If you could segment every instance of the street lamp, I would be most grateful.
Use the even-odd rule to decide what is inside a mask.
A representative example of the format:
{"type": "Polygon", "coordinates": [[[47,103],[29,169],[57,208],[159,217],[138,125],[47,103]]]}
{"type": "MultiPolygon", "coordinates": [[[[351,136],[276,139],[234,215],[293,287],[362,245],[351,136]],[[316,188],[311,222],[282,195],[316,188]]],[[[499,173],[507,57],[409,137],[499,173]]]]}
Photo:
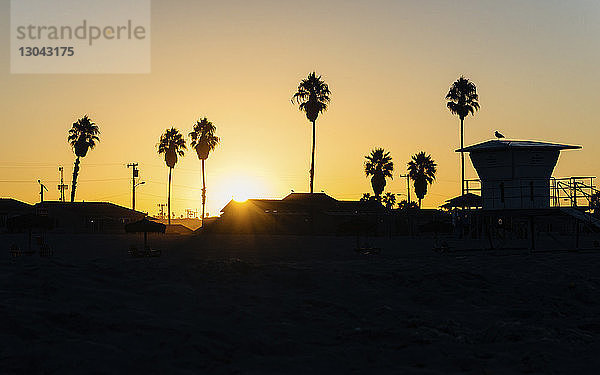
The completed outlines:
{"type": "Polygon", "coordinates": [[[135,191],[136,187],[140,186],[145,184],[145,181],[140,181],[142,182],[135,183],[133,184],[132,195],[132,209],[135,210],[135,191]]]}
{"type": "Polygon", "coordinates": [[[406,178],[407,190],[407,199],[409,200],[406,202],[410,204],[411,199],[410,194],[410,175],[408,174],[404,175],[400,175],[401,178],[406,178]]]}
{"type": "Polygon", "coordinates": [[[37,182],[39,183],[40,187],[40,201],[43,202],[44,202],[44,190],[47,191],[49,191],[48,190],[44,184],[42,183],[40,179],[38,179],[37,182]]]}

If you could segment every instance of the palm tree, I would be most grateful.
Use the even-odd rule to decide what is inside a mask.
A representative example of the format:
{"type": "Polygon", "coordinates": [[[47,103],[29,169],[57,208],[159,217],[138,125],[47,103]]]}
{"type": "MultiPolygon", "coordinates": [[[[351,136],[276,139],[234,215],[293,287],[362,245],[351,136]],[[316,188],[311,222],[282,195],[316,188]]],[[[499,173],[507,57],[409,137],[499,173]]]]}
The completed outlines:
{"type": "Polygon", "coordinates": [[[164,134],[161,135],[158,147],[158,154],[164,154],[166,164],[169,168],[168,187],[168,200],[167,204],[168,208],[168,223],[170,226],[171,212],[171,187],[172,171],[178,160],[178,156],[184,156],[184,150],[186,150],[186,144],[185,140],[179,131],[173,127],[171,129],[167,129],[164,134]]]}
{"type": "Polygon", "coordinates": [[[191,138],[191,146],[195,148],[198,157],[201,161],[202,185],[202,220],[204,219],[205,213],[206,192],[205,175],[205,161],[208,157],[210,152],[215,149],[221,139],[215,135],[216,127],[205,117],[193,125],[193,130],[188,134],[191,138]]]}
{"type": "Polygon", "coordinates": [[[362,197],[360,198],[360,202],[369,202],[374,200],[376,198],[372,196],[371,197],[370,193],[363,193],[362,197]]]}
{"type": "Polygon", "coordinates": [[[381,195],[386,185],[386,178],[393,179],[393,172],[394,166],[389,152],[387,152],[382,148],[377,148],[372,150],[370,155],[365,156],[365,173],[367,177],[371,176],[371,184],[377,201],[381,203],[381,195]]]}
{"type": "Polygon", "coordinates": [[[417,203],[413,202],[414,201],[408,202],[407,200],[403,200],[398,203],[398,208],[401,210],[414,209],[418,208],[418,207],[417,203]]]}
{"type": "Polygon", "coordinates": [[[453,83],[445,99],[449,100],[447,106],[451,113],[459,116],[461,124],[460,132],[461,162],[461,169],[462,173],[461,182],[461,195],[464,195],[465,176],[464,157],[464,153],[462,150],[464,147],[464,134],[463,127],[464,120],[469,114],[474,115],[474,112],[480,108],[478,101],[479,100],[475,84],[463,76],[461,76],[458,80],[453,83]]]}
{"type": "Polygon", "coordinates": [[[99,133],[100,135],[99,127],[89,119],[90,118],[86,115],[82,118],[77,120],[69,131],[68,140],[69,144],[73,148],[76,158],[74,165],[71,194],[71,202],[74,202],[75,198],[77,180],[79,172],[80,158],[85,157],[88,151],[89,150],[94,148],[97,142],[99,142],[99,133]]]}
{"type": "Polygon", "coordinates": [[[382,201],[386,208],[389,209],[393,209],[396,203],[396,195],[392,193],[388,192],[382,197],[382,201]]]}
{"type": "Polygon", "coordinates": [[[435,179],[437,165],[431,157],[424,152],[420,152],[412,156],[412,160],[407,164],[409,177],[414,183],[415,192],[419,200],[419,208],[421,208],[421,202],[427,192],[428,185],[433,183],[435,179]]]}
{"type": "Polygon", "coordinates": [[[312,124],[312,153],[310,175],[310,193],[313,193],[314,179],[315,140],[316,134],[316,122],[318,115],[326,110],[330,101],[330,91],[328,85],[322,80],[321,76],[317,76],[315,72],[311,72],[307,78],[302,80],[299,85],[297,91],[292,97],[292,101],[299,105],[299,110],[305,112],[308,119],[312,124]]]}

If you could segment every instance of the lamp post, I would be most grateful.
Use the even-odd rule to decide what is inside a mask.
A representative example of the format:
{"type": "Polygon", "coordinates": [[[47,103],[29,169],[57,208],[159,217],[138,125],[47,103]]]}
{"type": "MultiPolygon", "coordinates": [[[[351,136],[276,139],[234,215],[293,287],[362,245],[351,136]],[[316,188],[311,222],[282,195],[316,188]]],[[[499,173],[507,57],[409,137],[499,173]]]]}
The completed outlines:
{"type": "Polygon", "coordinates": [[[136,187],[140,186],[145,184],[145,181],[140,181],[142,182],[135,183],[133,184],[132,195],[132,209],[135,210],[135,191],[136,187]]]}
{"type": "Polygon", "coordinates": [[[138,163],[131,163],[127,164],[128,168],[132,167],[132,209],[135,210],[135,191],[136,187],[145,184],[145,182],[136,182],[136,178],[138,178],[139,174],[138,163]]]}
{"type": "Polygon", "coordinates": [[[406,178],[407,190],[407,199],[409,200],[406,202],[410,204],[411,200],[410,193],[410,178],[409,174],[405,174],[407,175],[400,175],[401,178],[406,178]]]}
{"type": "Polygon", "coordinates": [[[48,190],[44,184],[42,184],[41,180],[37,179],[39,180],[37,181],[40,185],[40,196],[41,202],[44,202],[44,190],[48,191],[48,190]]]}

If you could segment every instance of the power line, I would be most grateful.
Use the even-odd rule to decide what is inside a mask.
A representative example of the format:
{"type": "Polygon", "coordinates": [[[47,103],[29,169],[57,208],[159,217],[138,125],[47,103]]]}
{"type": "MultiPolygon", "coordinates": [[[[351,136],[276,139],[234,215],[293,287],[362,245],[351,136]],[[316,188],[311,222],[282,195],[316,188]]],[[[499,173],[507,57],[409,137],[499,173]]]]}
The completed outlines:
{"type": "MultiPolygon", "coordinates": [[[[110,179],[97,179],[81,180],[77,180],[78,183],[83,182],[113,182],[118,181],[129,180],[129,178],[114,178],[110,179]]],[[[34,183],[37,181],[35,180],[0,180],[0,183],[34,183]]],[[[59,180],[46,180],[47,182],[58,183],[61,181],[59,180]]]]}
{"type": "Polygon", "coordinates": [[[107,196],[104,196],[100,198],[96,198],[100,201],[103,201],[109,199],[118,197],[127,196],[130,194],[128,193],[118,193],[120,194],[115,194],[107,196]]]}
{"type": "MultiPolygon", "coordinates": [[[[186,188],[191,189],[201,189],[201,187],[195,186],[183,185],[175,184],[171,184],[171,186],[186,188]]],[[[152,181],[147,181],[146,183],[159,185],[166,186],[169,184],[167,183],[152,181]]]]}
{"type": "MultiPolygon", "coordinates": [[[[34,162],[30,163],[16,163],[4,161],[0,161],[0,168],[56,168],[56,164],[39,164],[34,162]]],[[[83,164],[87,167],[115,166],[126,165],[123,163],[95,163],[91,164],[83,164]]],[[[67,164],[66,162],[61,164],[67,164]]]]}
{"type": "MultiPolygon", "coordinates": [[[[171,197],[171,200],[186,201],[192,201],[199,202],[202,200],[198,199],[190,198],[185,198],[171,197]]],[[[161,198],[166,198],[162,195],[159,195],[147,193],[139,193],[139,195],[146,196],[161,198]]]]}
{"type": "MultiPolygon", "coordinates": [[[[0,183],[35,183],[35,180],[0,180],[0,183]]],[[[57,182],[55,181],[48,181],[51,182],[57,182]]]]}

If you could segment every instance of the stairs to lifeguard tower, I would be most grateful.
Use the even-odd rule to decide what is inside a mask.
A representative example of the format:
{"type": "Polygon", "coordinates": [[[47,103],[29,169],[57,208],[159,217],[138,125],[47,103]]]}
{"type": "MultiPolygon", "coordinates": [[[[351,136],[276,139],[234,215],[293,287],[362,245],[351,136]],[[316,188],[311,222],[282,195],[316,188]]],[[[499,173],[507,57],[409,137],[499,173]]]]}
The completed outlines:
{"type": "Polygon", "coordinates": [[[587,212],[583,212],[574,208],[570,207],[560,207],[560,211],[582,222],[590,225],[600,229],[600,220],[587,212]]]}

